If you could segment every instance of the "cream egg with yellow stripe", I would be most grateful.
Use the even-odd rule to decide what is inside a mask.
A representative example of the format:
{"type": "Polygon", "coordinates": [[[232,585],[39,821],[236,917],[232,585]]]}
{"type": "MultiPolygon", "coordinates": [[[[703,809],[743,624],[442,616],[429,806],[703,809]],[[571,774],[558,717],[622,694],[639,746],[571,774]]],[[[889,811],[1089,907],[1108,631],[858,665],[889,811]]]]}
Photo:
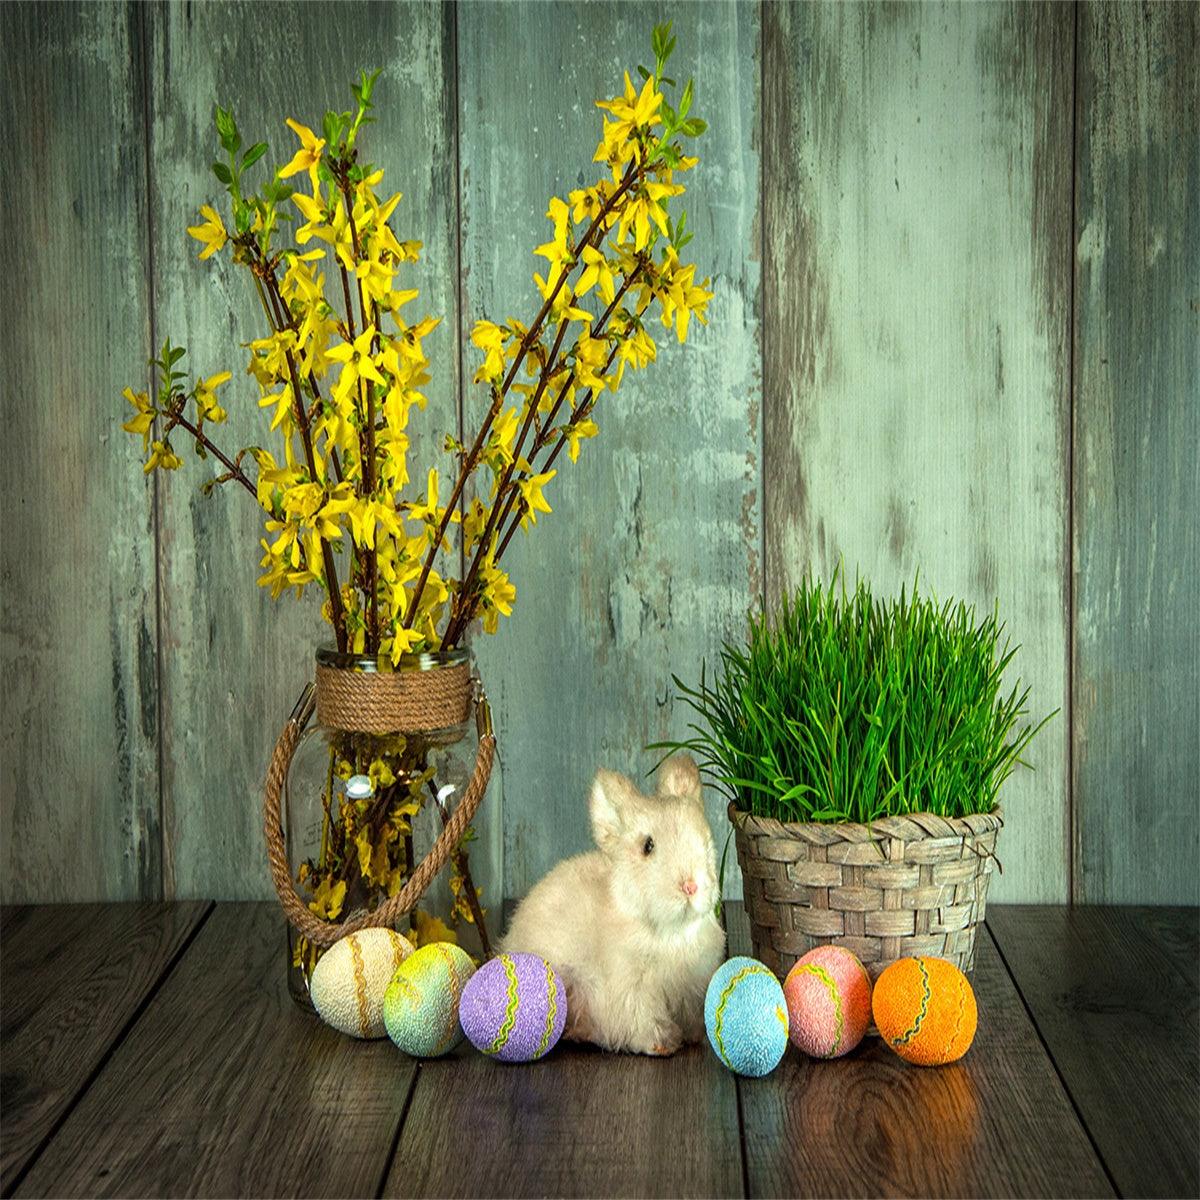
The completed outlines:
{"type": "Polygon", "coordinates": [[[323,1020],[337,1030],[354,1037],[366,1039],[380,1038],[386,1035],[383,1010],[385,993],[397,970],[414,952],[413,944],[392,929],[372,928],[345,936],[328,949],[318,961],[310,981],[310,994],[314,1007],[323,1020]]]}

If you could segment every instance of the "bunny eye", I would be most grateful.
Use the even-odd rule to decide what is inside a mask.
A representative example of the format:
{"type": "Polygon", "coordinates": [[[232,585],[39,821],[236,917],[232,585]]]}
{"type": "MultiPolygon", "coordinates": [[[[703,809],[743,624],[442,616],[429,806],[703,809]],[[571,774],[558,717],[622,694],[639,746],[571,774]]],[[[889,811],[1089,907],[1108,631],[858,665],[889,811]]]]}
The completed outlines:
{"type": "Polygon", "coordinates": [[[645,840],[643,847],[643,852],[645,856],[649,856],[654,849],[655,845],[653,837],[648,836],[645,840]]]}

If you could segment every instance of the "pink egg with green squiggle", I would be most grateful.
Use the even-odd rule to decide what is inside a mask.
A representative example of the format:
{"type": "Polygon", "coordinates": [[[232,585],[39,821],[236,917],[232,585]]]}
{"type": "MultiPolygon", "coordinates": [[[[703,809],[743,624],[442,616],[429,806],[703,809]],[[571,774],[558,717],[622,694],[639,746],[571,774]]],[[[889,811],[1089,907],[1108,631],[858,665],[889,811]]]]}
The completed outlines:
{"type": "Polygon", "coordinates": [[[789,1013],[789,1038],[798,1049],[815,1058],[835,1058],[850,1052],[860,1043],[871,1021],[871,981],[860,960],[848,949],[831,945],[814,948],[798,960],[787,976],[783,989],[789,1013]]]}
{"type": "Polygon", "coordinates": [[[567,1003],[565,987],[549,962],[537,955],[528,953],[510,953],[500,955],[484,964],[468,982],[463,992],[459,1012],[463,1032],[475,1047],[490,1056],[506,1062],[530,1062],[541,1058],[553,1048],[561,1036],[566,1021],[567,1003]]]}

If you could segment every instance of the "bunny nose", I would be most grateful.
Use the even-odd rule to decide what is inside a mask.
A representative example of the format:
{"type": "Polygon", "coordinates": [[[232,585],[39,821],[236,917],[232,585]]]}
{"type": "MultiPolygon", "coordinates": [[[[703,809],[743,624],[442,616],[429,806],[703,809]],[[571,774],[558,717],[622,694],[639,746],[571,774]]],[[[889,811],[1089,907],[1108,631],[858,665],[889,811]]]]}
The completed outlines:
{"type": "Polygon", "coordinates": [[[695,895],[698,889],[695,880],[689,878],[681,884],[682,891],[689,896],[695,895]]]}

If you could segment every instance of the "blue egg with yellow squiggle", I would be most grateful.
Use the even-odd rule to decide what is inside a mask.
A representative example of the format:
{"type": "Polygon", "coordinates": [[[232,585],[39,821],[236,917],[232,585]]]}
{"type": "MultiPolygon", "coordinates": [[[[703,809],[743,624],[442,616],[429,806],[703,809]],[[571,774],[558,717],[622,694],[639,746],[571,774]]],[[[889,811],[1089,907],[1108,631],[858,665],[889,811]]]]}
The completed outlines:
{"type": "Polygon", "coordinates": [[[740,956],[726,961],[714,974],[708,986],[705,1001],[705,1020],[708,1037],[715,1053],[728,1068],[742,1076],[761,1077],[773,1070],[781,1060],[788,1042],[789,1021],[783,989],[778,979],[764,964],[750,957],[740,956]]]}

